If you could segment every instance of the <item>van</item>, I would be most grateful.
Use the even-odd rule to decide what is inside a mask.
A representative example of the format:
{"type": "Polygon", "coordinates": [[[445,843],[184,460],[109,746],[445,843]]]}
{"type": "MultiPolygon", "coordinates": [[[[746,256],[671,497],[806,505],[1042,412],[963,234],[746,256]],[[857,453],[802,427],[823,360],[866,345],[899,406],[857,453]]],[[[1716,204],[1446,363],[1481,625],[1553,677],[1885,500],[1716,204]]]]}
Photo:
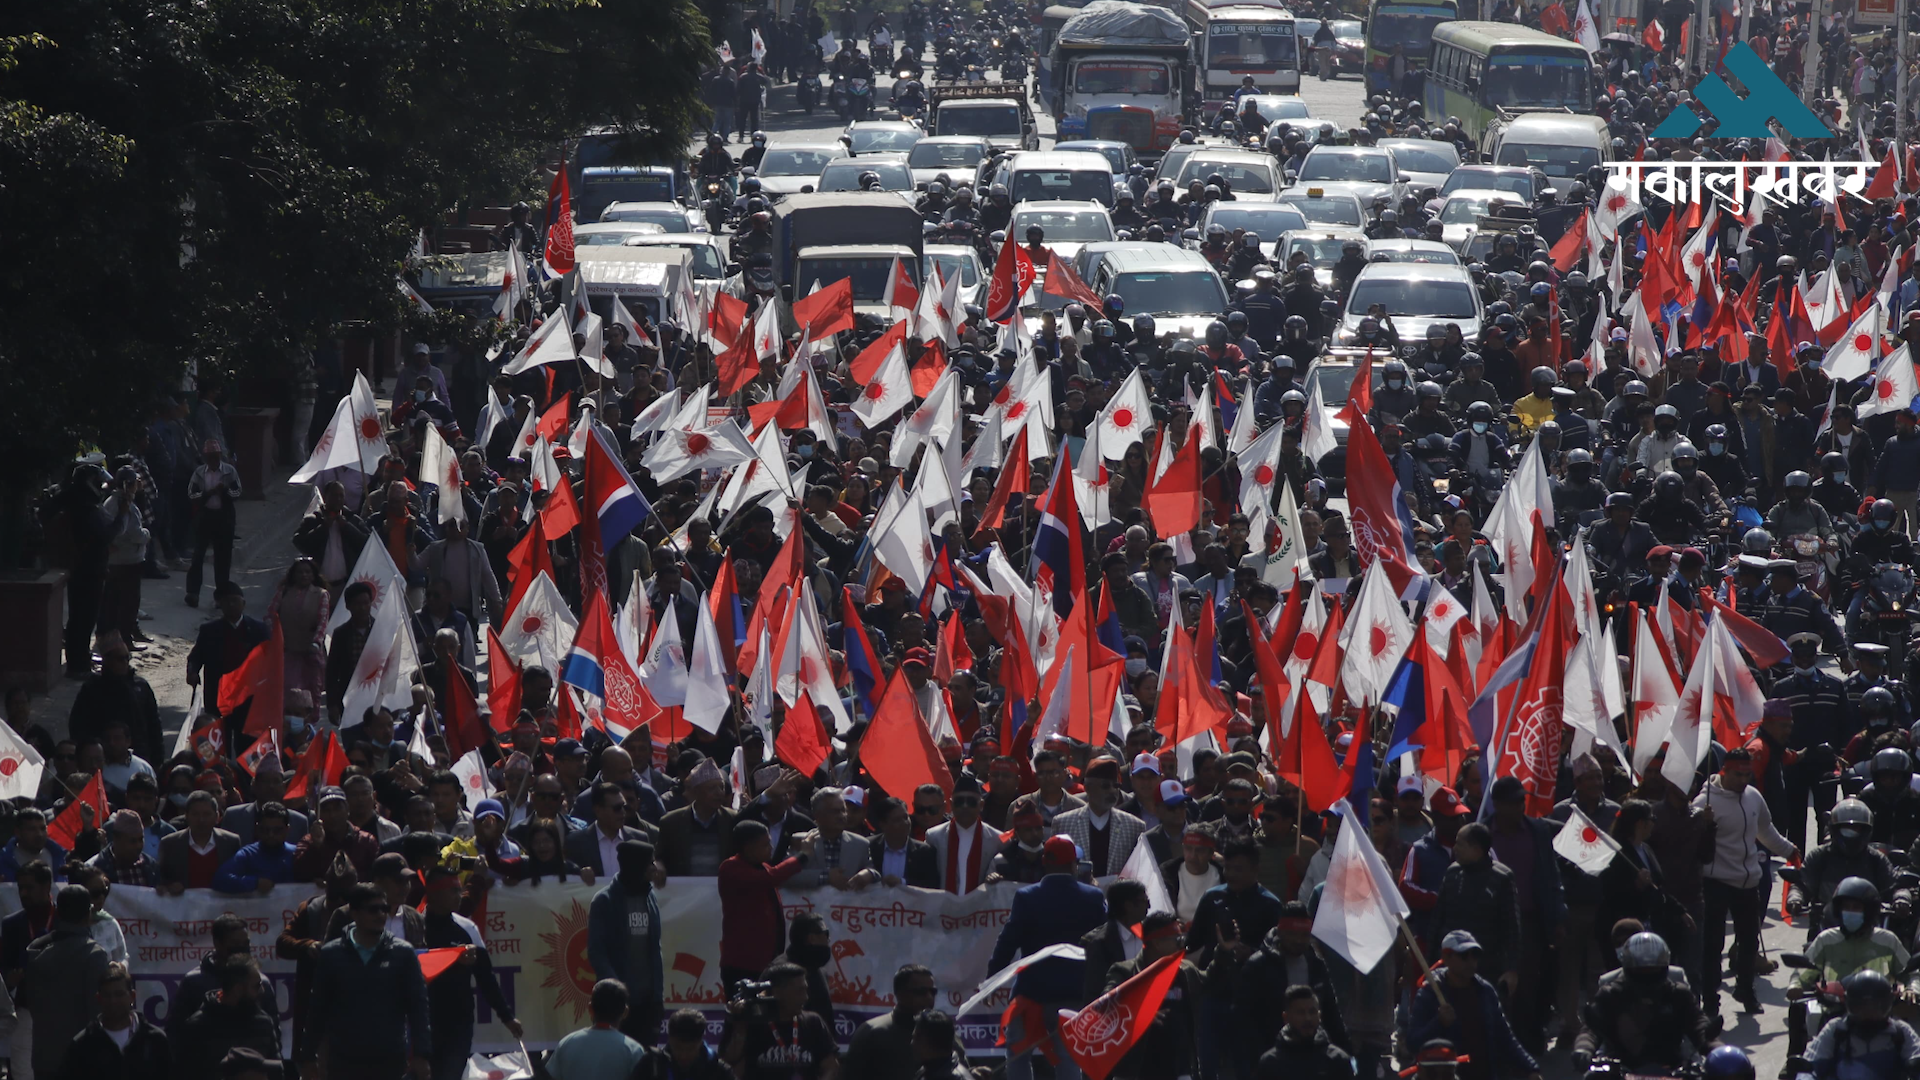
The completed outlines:
{"type": "Polygon", "coordinates": [[[1612,161],[1611,134],[1604,120],[1595,116],[1556,111],[1514,113],[1491,128],[1488,135],[1489,162],[1496,166],[1534,167],[1561,182],[1561,187],[1584,175],[1590,168],[1612,161]]]}
{"type": "Polygon", "coordinates": [[[684,248],[659,246],[601,246],[577,248],[576,256],[581,281],[585,288],[591,308],[604,319],[610,317],[612,298],[617,296],[629,311],[637,314],[643,309],[655,323],[670,314],[668,306],[672,299],[691,288],[694,277],[693,254],[684,248]]]}
{"type": "Polygon", "coordinates": [[[1110,208],[1113,204],[1114,177],[1110,163],[1104,155],[1087,151],[1059,152],[1030,151],[1014,154],[1005,165],[1006,184],[1010,199],[1015,204],[1027,201],[1096,201],[1110,208]]]}

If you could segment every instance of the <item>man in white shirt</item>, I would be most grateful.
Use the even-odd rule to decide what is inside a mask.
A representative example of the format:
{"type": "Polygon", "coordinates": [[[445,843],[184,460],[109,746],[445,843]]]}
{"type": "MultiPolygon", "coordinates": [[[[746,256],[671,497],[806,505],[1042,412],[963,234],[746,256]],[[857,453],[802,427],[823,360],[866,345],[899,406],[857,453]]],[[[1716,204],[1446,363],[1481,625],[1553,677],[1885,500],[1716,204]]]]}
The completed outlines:
{"type": "Polygon", "coordinates": [[[976,779],[969,775],[956,779],[951,801],[952,819],[927,831],[927,842],[934,850],[940,871],[941,888],[956,895],[971,892],[981,885],[1001,844],[999,832],[985,826],[981,820],[983,794],[976,779]]]}

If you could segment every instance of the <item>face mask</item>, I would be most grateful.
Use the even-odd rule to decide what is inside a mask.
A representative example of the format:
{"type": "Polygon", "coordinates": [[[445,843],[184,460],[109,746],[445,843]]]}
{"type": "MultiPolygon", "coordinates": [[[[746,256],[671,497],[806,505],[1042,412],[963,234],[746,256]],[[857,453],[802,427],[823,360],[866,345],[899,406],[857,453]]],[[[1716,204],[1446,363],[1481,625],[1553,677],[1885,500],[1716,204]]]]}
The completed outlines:
{"type": "Polygon", "coordinates": [[[1890,528],[1892,522],[1889,520],[1879,520],[1877,519],[1872,522],[1873,528],[1877,531],[1885,531],[1890,528]]]}
{"type": "Polygon", "coordinates": [[[1802,676],[1811,676],[1818,670],[1817,665],[1803,666],[1795,664],[1794,669],[1795,673],[1802,676]]]}
{"type": "Polygon", "coordinates": [[[791,944],[787,951],[788,958],[806,968],[822,968],[831,958],[829,945],[791,944]]]}
{"type": "Polygon", "coordinates": [[[1388,389],[1397,390],[1401,387],[1403,381],[1396,379],[1386,379],[1385,384],[1388,389]]]}
{"type": "Polygon", "coordinates": [[[1473,432],[1476,434],[1485,434],[1490,426],[1487,422],[1473,422],[1472,425],[1473,432]]]}
{"type": "Polygon", "coordinates": [[[809,460],[813,455],[813,447],[810,445],[804,445],[796,448],[797,455],[803,460],[809,460]]]}
{"type": "Polygon", "coordinates": [[[1725,454],[1725,444],[1721,443],[1709,443],[1709,453],[1716,456],[1725,454]]]}
{"type": "Polygon", "coordinates": [[[1865,924],[1866,913],[1857,911],[1844,911],[1839,914],[1843,930],[1849,933],[1857,933],[1865,924]]]}
{"type": "Polygon", "coordinates": [[[426,391],[420,390],[413,391],[413,396],[416,402],[423,402],[427,400],[428,394],[426,391]]]}
{"type": "Polygon", "coordinates": [[[1037,854],[1043,849],[1043,844],[1031,844],[1021,841],[1018,846],[1023,850],[1031,854],[1037,854]]]}
{"type": "Polygon", "coordinates": [[[1833,475],[1833,482],[1836,484],[1846,484],[1848,481],[1848,473],[1844,471],[1836,471],[1833,475]]]}
{"type": "Polygon", "coordinates": [[[291,715],[286,715],[285,720],[288,731],[293,735],[298,736],[305,732],[307,723],[303,717],[291,715]]]}
{"type": "Polygon", "coordinates": [[[1130,678],[1137,677],[1146,671],[1147,661],[1143,658],[1129,658],[1126,662],[1126,671],[1130,678]]]}

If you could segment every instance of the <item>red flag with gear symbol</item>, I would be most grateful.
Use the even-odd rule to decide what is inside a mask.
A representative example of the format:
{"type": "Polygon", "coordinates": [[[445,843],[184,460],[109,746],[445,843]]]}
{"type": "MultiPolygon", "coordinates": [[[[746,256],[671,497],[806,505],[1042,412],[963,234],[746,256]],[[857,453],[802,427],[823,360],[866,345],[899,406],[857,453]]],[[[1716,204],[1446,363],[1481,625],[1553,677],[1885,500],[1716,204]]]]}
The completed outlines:
{"type": "Polygon", "coordinates": [[[1019,315],[1021,300],[1035,280],[1036,272],[1030,257],[1010,234],[1003,242],[992,276],[986,306],[986,315],[989,321],[1005,325],[1019,315]]]}
{"type": "Polygon", "coordinates": [[[1179,973],[1184,954],[1184,949],[1163,957],[1077,1012],[1060,1010],[1059,1037],[1069,1055],[1090,1080],[1105,1080],[1151,1025],[1179,973]]]}

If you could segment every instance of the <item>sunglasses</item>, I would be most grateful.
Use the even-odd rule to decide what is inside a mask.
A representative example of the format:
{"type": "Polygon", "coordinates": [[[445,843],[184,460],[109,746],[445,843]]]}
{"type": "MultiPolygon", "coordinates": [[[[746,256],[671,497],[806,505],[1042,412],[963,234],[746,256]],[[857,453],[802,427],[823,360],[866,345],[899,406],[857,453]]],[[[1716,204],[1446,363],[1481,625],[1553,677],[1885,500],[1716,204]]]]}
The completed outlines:
{"type": "Polygon", "coordinates": [[[956,797],[953,801],[954,807],[975,807],[981,805],[981,800],[976,797],[956,797]]]}

